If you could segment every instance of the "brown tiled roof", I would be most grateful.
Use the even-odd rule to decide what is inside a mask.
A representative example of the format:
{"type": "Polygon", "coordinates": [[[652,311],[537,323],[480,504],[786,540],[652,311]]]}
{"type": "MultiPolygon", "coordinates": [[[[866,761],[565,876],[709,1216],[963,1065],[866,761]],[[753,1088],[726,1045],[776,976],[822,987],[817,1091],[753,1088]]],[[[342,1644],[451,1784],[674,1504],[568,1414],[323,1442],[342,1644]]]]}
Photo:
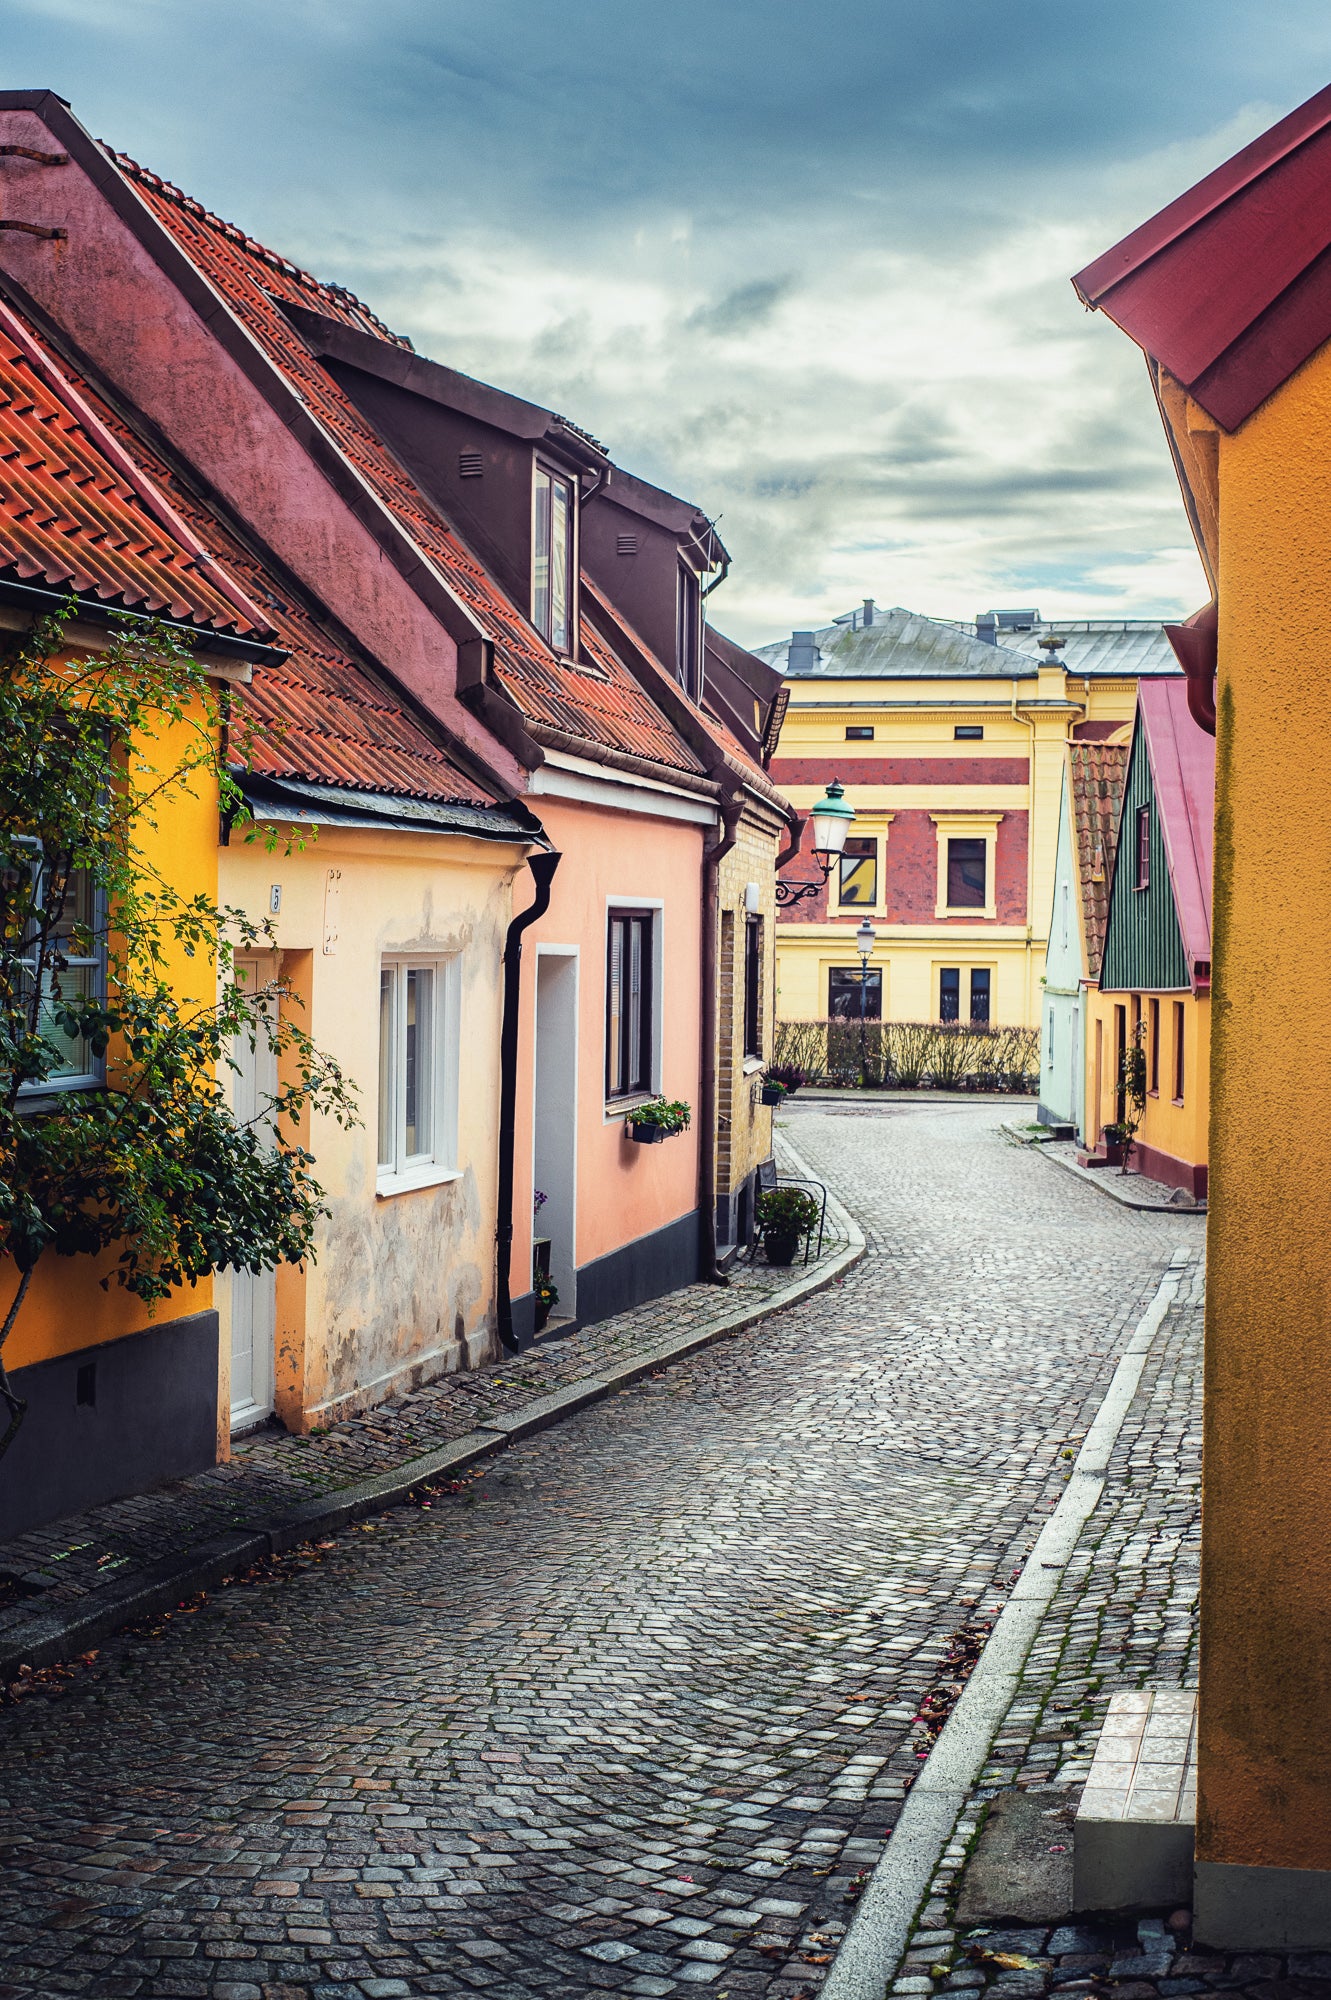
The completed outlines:
{"type": "Polygon", "coordinates": [[[29,586],[77,595],[108,607],[182,622],[219,635],[268,641],[272,623],[228,578],[214,570],[206,549],[108,434],[70,372],[60,366],[21,317],[0,302],[0,575],[29,586]]]}
{"type": "Polygon", "coordinates": [[[597,744],[677,768],[696,770],[696,759],[614,656],[576,666],[555,656],[427,499],[376,431],[312,353],[280,308],[283,302],[308,308],[404,347],[411,344],[391,333],[350,291],[320,282],[122,154],[111,154],[116,164],[300,398],[305,407],[446,582],[494,645],[496,673],[526,717],[597,744]]]}
{"type": "MultiPolygon", "coordinates": [[[[68,539],[90,545],[87,560],[108,585],[126,562],[124,598],[131,579],[160,596],[180,569],[183,594],[166,606],[145,593],[134,607],[234,629],[241,623],[235,605],[251,604],[246,631],[261,630],[264,644],[289,651],[285,663],[255,663],[252,682],[236,695],[252,725],[247,746],[251,768],[261,776],[304,779],[425,800],[486,806],[499,796],[452,762],[445,749],[322,625],[200,498],[180,474],[62,357],[55,356],[33,327],[0,305],[0,495],[11,490],[9,408],[3,401],[14,367],[5,359],[20,340],[29,360],[21,380],[33,411],[17,420],[30,426],[41,413],[48,454],[37,464],[35,446],[27,443],[20,461],[28,488],[36,493],[39,476],[53,486],[62,462],[51,443],[53,432],[75,469],[54,492],[78,502],[68,539]],[[63,381],[82,418],[77,427],[48,416],[33,392],[38,379],[63,381]],[[158,557],[157,514],[176,525],[180,539],[158,557]],[[131,524],[139,537],[132,560],[119,552],[131,524]]],[[[8,503],[0,496],[0,551],[9,549],[8,503]]]]}
{"type": "Polygon", "coordinates": [[[1073,742],[1068,749],[1073,832],[1075,840],[1090,979],[1098,981],[1106,933],[1110,890],[1128,760],[1128,746],[1094,742],[1073,742]]]}

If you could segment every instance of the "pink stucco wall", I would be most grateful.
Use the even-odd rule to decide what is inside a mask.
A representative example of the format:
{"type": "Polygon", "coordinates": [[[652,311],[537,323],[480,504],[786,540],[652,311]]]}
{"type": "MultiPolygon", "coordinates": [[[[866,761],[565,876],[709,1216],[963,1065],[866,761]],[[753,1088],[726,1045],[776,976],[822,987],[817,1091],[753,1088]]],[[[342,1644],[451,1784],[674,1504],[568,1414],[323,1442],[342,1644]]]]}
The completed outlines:
{"type": "MultiPolygon", "coordinates": [[[[532,1197],[535,985],[538,944],[577,946],[579,957],[578,1050],[578,1136],[576,1260],[580,1267],[695,1210],[698,1196],[699,1002],[702,827],[544,797],[531,801],[562,858],[547,914],[525,934],[516,1141],[512,1290],[516,1297],[529,1288],[532,1197]],[[607,1119],[604,1093],[607,911],[611,905],[662,902],[662,1091],[668,1098],[684,1098],[695,1110],[691,1130],[656,1146],[641,1146],[628,1139],[622,1117],[607,1119]]],[[[530,889],[520,875],[515,886],[515,911],[531,902],[530,889]]]]}
{"type": "MultiPolygon", "coordinates": [[[[499,776],[520,791],[525,781],[521,768],[456,698],[456,645],[354,510],[320,469],[287,422],[302,415],[294,396],[277,385],[276,400],[257,385],[269,365],[254,351],[243,368],[225,343],[238,337],[232,314],[187,265],[179,250],[106,161],[99,171],[134,208],[133,229],[77,158],[55,171],[13,159],[4,162],[5,215],[68,231],[58,242],[11,231],[0,237],[0,261],[53,320],[235,508],[384,666],[499,776]],[[199,294],[192,304],[182,286],[199,294]]],[[[0,142],[51,151],[64,144],[31,109],[0,111],[0,142]]]]}

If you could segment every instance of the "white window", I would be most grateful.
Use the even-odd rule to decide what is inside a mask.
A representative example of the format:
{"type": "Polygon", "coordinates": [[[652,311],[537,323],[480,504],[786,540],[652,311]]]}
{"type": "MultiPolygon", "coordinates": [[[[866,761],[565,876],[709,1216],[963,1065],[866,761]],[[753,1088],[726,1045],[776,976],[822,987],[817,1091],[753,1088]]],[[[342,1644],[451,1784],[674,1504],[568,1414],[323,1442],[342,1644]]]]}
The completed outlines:
{"type": "Polygon", "coordinates": [[[56,1056],[41,1078],[20,1085],[20,1097],[94,1087],[103,1081],[104,1065],[84,1038],[69,1035],[55,1020],[60,1001],[101,998],[105,986],[105,926],[100,914],[100,902],[86,870],[77,869],[65,874],[51,867],[35,841],[31,843],[33,862],[30,880],[28,940],[32,956],[20,961],[21,990],[15,997],[26,1010],[39,979],[41,990],[34,1026],[56,1056]]]}
{"type": "Polygon", "coordinates": [[[576,504],[574,483],[538,463],[534,482],[532,622],[557,653],[572,654],[575,604],[576,504]]]}
{"type": "Polygon", "coordinates": [[[455,960],[402,958],[384,959],[380,979],[378,1129],[378,1191],[382,1194],[433,1184],[452,1177],[457,1172],[457,966],[455,960]]]}

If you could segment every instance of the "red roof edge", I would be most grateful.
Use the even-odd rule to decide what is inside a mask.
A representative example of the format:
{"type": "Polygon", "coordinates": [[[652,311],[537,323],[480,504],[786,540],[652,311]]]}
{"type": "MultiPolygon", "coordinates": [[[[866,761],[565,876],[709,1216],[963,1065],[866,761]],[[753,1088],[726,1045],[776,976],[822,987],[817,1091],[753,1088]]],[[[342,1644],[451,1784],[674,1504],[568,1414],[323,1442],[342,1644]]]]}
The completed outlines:
{"type": "Polygon", "coordinates": [[[1140,268],[1317,133],[1331,124],[1331,88],[1329,84],[1074,276],[1072,282],[1083,303],[1093,309],[1109,289],[1140,268]]]}
{"type": "Polygon", "coordinates": [[[1137,710],[1146,741],[1159,817],[1182,939],[1193,987],[1209,986],[1212,949],[1211,927],[1215,781],[1215,739],[1197,726],[1189,711],[1186,686],[1176,679],[1140,682],[1137,710]]]}

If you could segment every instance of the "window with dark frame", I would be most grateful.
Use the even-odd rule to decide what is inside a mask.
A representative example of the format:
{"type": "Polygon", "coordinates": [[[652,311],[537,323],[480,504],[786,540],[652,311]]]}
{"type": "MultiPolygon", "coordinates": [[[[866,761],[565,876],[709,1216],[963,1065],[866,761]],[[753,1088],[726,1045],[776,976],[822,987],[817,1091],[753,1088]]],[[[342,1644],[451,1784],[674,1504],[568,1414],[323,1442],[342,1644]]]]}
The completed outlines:
{"type": "Polygon", "coordinates": [[[1150,875],[1150,807],[1148,805],[1137,808],[1135,820],[1135,862],[1134,889],[1145,889],[1149,887],[1150,875]]]}
{"type": "Polygon", "coordinates": [[[533,598],[532,621],[554,650],[570,655],[573,650],[574,566],[576,534],[574,482],[538,463],[535,474],[533,537],[533,598]]]}
{"type": "Polygon", "coordinates": [[[877,840],[867,837],[848,837],[839,861],[838,898],[840,906],[874,906],[877,901],[877,840]]]}
{"type": "Polygon", "coordinates": [[[763,919],[757,916],[746,917],[744,944],[744,1053],[746,1057],[762,1059],[763,1053],[763,919]]]}
{"type": "Polygon", "coordinates": [[[947,843],[946,883],[948,908],[985,908],[987,881],[987,844],[985,840],[972,838],[950,838],[947,843]]]}
{"type": "Polygon", "coordinates": [[[611,910],[608,921],[606,1029],[606,1098],[613,1099],[644,1094],[653,1089],[653,1052],[654,912],[611,910]]]}
{"type": "Polygon", "coordinates": [[[954,740],[982,740],[984,736],[984,727],[980,725],[959,725],[954,725],[954,740]]]}
{"type": "Polygon", "coordinates": [[[1149,1069],[1149,1094],[1159,1096],[1159,1070],[1160,1004],[1158,998],[1151,998],[1148,1003],[1149,1069]]]}
{"type": "Polygon", "coordinates": [[[875,733],[873,725],[847,725],[845,729],[845,741],[869,741],[874,740],[875,733]]]}
{"type": "Polygon", "coordinates": [[[701,700],[702,693],[701,662],[701,596],[699,577],[688,564],[681,562],[678,567],[677,596],[677,672],[681,683],[693,700],[701,700]]]}
{"type": "Polygon", "coordinates": [[[857,1022],[861,1017],[861,989],[863,985],[863,1019],[877,1021],[882,1019],[882,969],[871,968],[865,976],[861,968],[835,967],[829,969],[828,1006],[829,1019],[857,1022]]]}
{"type": "Polygon", "coordinates": [[[969,975],[970,995],[970,1020],[974,1026],[987,1026],[990,1020],[991,976],[989,968],[972,968],[969,975]]]}
{"type": "Polygon", "coordinates": [[[959,968],[941,968],[939,979],[939,1022],[957,1022],[960,1017],[961,972],[959,968]]]}
{"type": "Polygon", "coordinates": [[[1173,1007],[1174,1017],[1174,1086],[1173,1101],[1180,1106],[1184,1103],[1185,1087],[1185,1007],[1183,1002],[1175,1002],[1173,1007]]]}

